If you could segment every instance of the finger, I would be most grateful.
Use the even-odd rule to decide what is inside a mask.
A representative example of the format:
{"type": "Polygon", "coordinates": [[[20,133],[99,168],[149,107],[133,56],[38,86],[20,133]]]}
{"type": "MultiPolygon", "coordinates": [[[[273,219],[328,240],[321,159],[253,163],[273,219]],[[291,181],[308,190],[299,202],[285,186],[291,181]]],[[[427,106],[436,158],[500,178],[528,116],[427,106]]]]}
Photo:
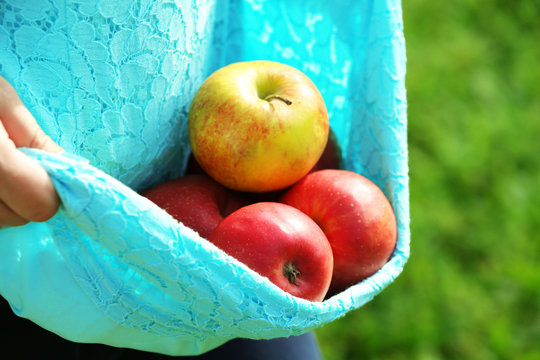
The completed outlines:
{"type": "Polygon", "coordinates": [[[35,119],[30,112],[24,105],[14,89],[5,79],[0,76],[0,120],[16,147],[27,147],[36,148],[55,153],[63,151],[51,138],[46,135],[37,123],[35,119]]]}
{"type": "Polygon", "coordinates": [[[1,123],[0,124],[0,200],[17,215],[28,221],[46,221],[55,214],[58,209],[60,201],[52,182],[46,171],[34,160],[30,158],[17,149],[14,144],[9,138],[1,123]]]}
{"type": "Polygon", "coordinates": [[[4,226],[19,226],[27,224],[28,220],[25,219],[18,215],[0,200],[0,228],[4,226]]]}

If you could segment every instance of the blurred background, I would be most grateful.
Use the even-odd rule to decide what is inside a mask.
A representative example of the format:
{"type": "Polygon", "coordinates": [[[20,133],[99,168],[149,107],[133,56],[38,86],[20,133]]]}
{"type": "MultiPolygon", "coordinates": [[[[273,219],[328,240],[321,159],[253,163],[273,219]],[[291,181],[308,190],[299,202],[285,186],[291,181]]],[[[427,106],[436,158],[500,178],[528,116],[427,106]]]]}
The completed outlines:
{"type": "Polygon", "coordinates": [[[367,305],[317,330],[317,334],[325,360],[398,359],[540,359],[540,0],[467,0],[443,1],[403,0],[402,4],[407,52],[407,80],[411,223],[411,256],[402,274],[367,305]]]}

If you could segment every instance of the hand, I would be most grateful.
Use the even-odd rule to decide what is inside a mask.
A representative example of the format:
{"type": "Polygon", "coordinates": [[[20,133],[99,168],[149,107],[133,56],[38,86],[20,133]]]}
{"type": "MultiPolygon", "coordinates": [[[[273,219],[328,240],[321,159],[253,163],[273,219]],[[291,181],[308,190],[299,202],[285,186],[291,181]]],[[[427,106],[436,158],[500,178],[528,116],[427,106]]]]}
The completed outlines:
{"type": "Polygon", "coordinates": [[[62,149],[43,132],[29,111],[23,104],[13,87],[5,79],[0,76],[0,226],[20,226],[32,221],[40,222],[45,221],[52,217],[58,209],[60,201],[52,182],[46,171],[36,162],[17,149],[19,147],[27,147],[40,149],[55,153],[62,152],[62,149]]]}

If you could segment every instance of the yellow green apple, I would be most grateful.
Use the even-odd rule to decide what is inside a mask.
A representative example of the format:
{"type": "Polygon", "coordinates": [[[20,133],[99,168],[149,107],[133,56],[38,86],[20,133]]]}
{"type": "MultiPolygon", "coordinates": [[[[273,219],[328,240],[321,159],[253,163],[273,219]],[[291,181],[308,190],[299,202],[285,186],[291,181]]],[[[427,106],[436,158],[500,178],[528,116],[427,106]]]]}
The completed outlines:
{"type": "Polygon", "coordinates": [[[205,80],[193,98],[188,115],[188,130],[190,143],[194,157],[206,173],[219,183],[234,190],[253,192],[263,192],[283,189],[293,184],[309,172],[318,161],[326,145],[329,131],[328,113],[323,98],[316,86],[303,72],[289,65],[271,61],[247,61],[230,64],[216,71],[205,80]]]}

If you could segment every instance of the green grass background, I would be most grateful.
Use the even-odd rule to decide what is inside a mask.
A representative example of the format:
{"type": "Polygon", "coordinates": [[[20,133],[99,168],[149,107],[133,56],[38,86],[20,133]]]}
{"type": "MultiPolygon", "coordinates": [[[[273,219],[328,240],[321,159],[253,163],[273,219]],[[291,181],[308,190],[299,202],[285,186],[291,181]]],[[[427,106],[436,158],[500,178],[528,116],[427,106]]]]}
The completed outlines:
{"type": "Polygon", "coordinates": [[[317,334],[325,360],[390,359],[540,359],[540,0],[466,0],[444,1],[402,0],[407,56],[408,131],[411,211],[411,256],[402,274],[367,305],[317,330],[317,334]]]}

